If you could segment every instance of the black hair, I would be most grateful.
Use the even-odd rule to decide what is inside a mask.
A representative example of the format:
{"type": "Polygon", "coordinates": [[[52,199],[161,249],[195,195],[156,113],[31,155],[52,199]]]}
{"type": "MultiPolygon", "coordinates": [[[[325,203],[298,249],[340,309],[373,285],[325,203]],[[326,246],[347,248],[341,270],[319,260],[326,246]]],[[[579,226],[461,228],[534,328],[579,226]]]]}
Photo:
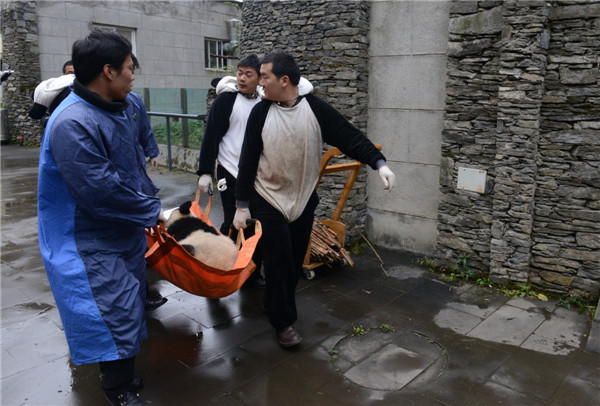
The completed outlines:
{"type": "Polygon", "coordinates": [[[73,44],[72,51],[72,57],[76,78],[81,84],[86,85],[96,78],[103,71],[103,67],[109,63],[117,72],[120,72],[127,57],[131,56],[136,66],[137,58],[133,55],[131,43],[126,38],[115,32],[94,29],[86,38],[77,41],[73,44]]]}
{"type": "Polygon", "coordinates": [[[300,79],[300,69],[292,55],[281,52],[273,52],[265,56],[261,62],[263,64],[272,63],[272,72],[278,79],[284,76],[288,76],[292,85],[297,86],[300,79]]]}
{"type": "Polygon", "coordinates": [[[63,65],[62,70],[63,74],[67,73],[65,71],[67,66],[73,66],[73,64],[72,60],[70,60],[66,61],[63,65]]]}
{"type": "Polygon", "coordinates": [[[260,62],[256,54],[251,54],[242,59],[237,65],[238,68],[243,67],[248,67],[253,69],[256,71],[257,75],[260,75],[260,62]]]}

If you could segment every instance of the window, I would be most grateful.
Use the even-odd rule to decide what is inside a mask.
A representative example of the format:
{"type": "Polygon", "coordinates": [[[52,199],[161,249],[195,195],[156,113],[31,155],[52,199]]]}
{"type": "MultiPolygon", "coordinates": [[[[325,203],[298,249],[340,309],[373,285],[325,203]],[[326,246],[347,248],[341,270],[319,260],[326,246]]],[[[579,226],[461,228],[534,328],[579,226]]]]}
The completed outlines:
{"type": "Polygon", "coordinates": [[[92,24],[93,29],[100,29],[106,31],[112,31],[116,32],[126,38],[131,42],[132,46],[132,50],[133,54],[137,56],[136,47],[136,30],[133,28],[115,26],[99,24],[92,24]]]}
{"type": "Polygon", "coordinates": [[[205,39],[205,69],[222,69],[228,67],[228,58],[224,52],[224,41],[215,39],[205,39]]]}

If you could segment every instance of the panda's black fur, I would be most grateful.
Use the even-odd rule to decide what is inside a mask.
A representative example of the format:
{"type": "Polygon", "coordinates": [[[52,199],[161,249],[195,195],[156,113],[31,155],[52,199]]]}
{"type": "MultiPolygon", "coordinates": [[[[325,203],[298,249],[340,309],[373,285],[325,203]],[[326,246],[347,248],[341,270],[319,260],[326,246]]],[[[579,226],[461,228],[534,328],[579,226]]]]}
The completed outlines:
{"type": "Polygon", "coordinates": [[[183,239],[192,233],[193,231],[200,230],[216,235],[219,235],[215,228],[211,226],[199,218],[195,217],[185,217],[175,221],[170,227],[168,227],[167,231],[174,239],[178,241],[183,239]]]}
{"type": "Polygon", "coordinates": [[[233,267],[237,259],[239,251],[235,243],[228,237],[220,234],[215,228],[199,218],[190,210],[192,202],[188,201],[172,212],[165,224],[167,231],[175,240],[179,242],[184,249],[204,263],[219,269],[228,270],[233,267]]]}
{"type": "Polygon", "coordinates": [[[169,226],[168,225],[167,231],[175,240],[179,241],[190,235],[193,231],[200,230],[216,235],[219,235],[216,229],[199,218],[190,216],[191,212],[190,210],[192,201],[187,201],[178,208],[182,216],[188,216],[190,217],[182,217],[178,219],[169,226]]]}

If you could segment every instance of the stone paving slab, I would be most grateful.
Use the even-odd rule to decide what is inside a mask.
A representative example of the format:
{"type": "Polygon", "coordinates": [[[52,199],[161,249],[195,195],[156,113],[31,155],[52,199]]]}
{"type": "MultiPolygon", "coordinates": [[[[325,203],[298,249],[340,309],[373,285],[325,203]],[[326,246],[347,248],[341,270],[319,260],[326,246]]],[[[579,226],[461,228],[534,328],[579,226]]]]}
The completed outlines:
{"type": "Polygon", "coordinates": [[[401,389],[415,378],[434,362],[434,360],[392,344],[390,344],[382,349],[372,354],[366,359],[346,372],[345,376],[353,382],[361,386],[377,390],[393,391],[397,391],[401,389]]]}
{"type": "Polygon", "coordinates": [[[545,319],[543,314],[536,312],[525,312],[521,309],[517,307],[507,305],[501,307],[468,333],[467,336],[477,338],[488,341],[519,346],[542,324],[545,319]]]}
{"type": "Polygon", "coordinates": [[[481,318],[451,307],[454,304],[448,304],[449,308],[442,309],[434,318],[434,322],[440,327],[449,328],[455,332],[461,334],[466,334],[471,331],[485,319],[481,318]]]}
{"type": "Polygon", "coordinates": [[[521,346],[523,348],[545,353],[550,354],[563,355],[582,347],[584,336],[588,328],[585,321],[585,316],[577,317],[572,314],[572,312],[562,308],[558,308],[552,314],[549,319],[545,320],[525,341],[521,346]]]}

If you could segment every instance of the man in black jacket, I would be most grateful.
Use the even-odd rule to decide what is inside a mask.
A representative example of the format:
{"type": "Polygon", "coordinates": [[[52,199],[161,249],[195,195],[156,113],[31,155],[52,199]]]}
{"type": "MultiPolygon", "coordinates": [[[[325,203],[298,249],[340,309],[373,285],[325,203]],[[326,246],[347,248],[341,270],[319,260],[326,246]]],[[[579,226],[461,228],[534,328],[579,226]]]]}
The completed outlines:
{"type": "MultiPolygon", "coordinates": [[[[253,54],[246,57],[239,62],[236,77],[228,76],[220,80],[216,87],[217,97],[211,106],[208,117],[200,153],[198,174],[200,189],[206,193],[213,183],[212,175],[216,172],[224,216],[224,220],[220,228],[222,234],[227,235],[232,224],[235,211],[235,194],[239,157],[248,118],[251,110],[261,100],[257,89],[260,66],[260,62],[257,55],[253,54]]],[[[260,273],[261,261],[258,253],[252,258],[258,268],[246,283],[255,287],[264,288],[264,279],[260,273]]],[[[237,238],[237,234],[231,236],[237,238]]]]}
{"type": "Polygon", "coordinates": [[[236,192],[236,211],[233,224],[238,229],[246,227],[246,220],[252,216],[261,221],[263,233],[258,247],[262,254],[266,282],[265,303],[270,322],[276,331],[279,344],[285,347],[296,346],[303,339],[294,327],[297,316],[295,292],[303,261],[309,242],[315,209],[319,201],[315,189],[318,178],[323,142],[337,147],[348,156],[367,164],[379,172],[387,191],[394,187],[395,176],[386,163],[385,157],[363,134],[330,105],[312,94],[301,96],[298,87],[301,72],[292,56],[282,53],[271,53],[262,60],[260,75],[265,99],[254,107],[249,117],[240,158],[236,192]]]}

